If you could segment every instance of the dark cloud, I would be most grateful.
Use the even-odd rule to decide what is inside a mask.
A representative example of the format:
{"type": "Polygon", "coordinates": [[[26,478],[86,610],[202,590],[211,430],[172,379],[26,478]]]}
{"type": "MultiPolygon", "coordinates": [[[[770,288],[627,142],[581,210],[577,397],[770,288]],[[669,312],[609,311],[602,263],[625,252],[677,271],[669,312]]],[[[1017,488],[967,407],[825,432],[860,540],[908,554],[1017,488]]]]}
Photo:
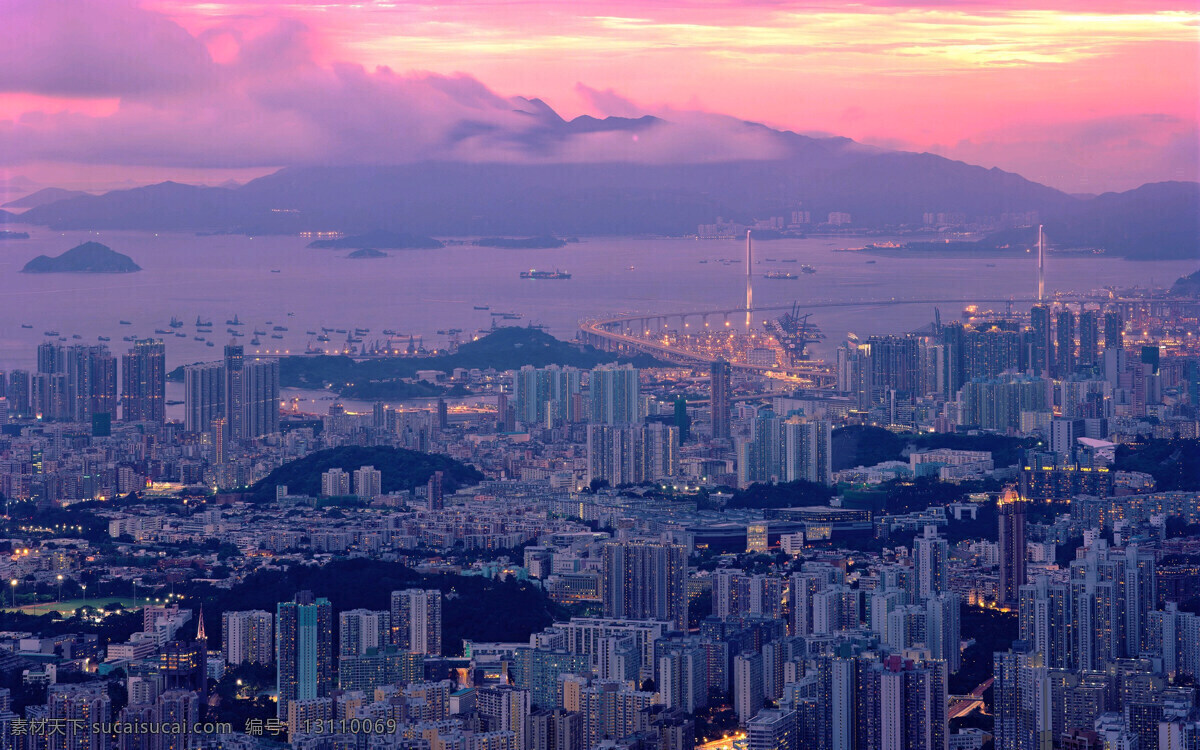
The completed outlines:
{"type": "Polygon", "coordinates": [[[187,91],[207,81],[213,73],[213,63],[204,46],[177,24],[159,14],[145,11],[123,0],[0,0],[0,91],[67,97],[133,97],[187,91]]]}

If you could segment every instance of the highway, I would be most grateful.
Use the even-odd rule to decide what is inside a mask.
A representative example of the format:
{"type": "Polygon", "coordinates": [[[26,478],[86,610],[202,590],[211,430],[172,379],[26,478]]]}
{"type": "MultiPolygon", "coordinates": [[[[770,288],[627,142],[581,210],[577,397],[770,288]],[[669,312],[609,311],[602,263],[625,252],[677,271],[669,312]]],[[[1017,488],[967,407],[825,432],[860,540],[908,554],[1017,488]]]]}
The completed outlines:
{"type": "Polygon", "coordinates": [[[948,719],[954,719],[963,716],[978,708],[983,708],[983,694],[994,682],[993,678],[989,678],[976,687],[967,695],[951,703],[948,712],[948,719]]]}

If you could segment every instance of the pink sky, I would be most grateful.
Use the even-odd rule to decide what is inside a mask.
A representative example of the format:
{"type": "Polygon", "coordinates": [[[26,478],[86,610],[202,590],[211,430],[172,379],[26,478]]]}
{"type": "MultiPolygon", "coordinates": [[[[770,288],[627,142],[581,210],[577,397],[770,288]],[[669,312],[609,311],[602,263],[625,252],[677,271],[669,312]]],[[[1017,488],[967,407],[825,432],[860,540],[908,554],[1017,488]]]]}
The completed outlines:
{"type": "MultiPolygon", "coordinates": [[[[802,132],[844,135],[872,145],[932,152],[990,167],[997,166],[1072,192],[1120,191],[1149,181],[1198,178],[1200,12],[1194,2],[1027,0],[1022,2],[894,1],[856,3],[713,0],[569,2],[202,2],[98,0],[0,0],[0,117],[0,173],[56,182],[243,178],[291,163],[418,158],[517,158],[491,149],[449,147],[444,138],[467,122],[506,132],[523,127],[512,115],[510,97],[539,97],[564,117],[653,114],[681,123],[698,158],[762,154],[758,144],[721,142],[751,138],[735,126],[739,119],[802,132]]],[[[583,147],[561,158],[606,158],[598,151],[583,147]]],[[[687,159],[680,149],[653,158],[687,159]]]]}

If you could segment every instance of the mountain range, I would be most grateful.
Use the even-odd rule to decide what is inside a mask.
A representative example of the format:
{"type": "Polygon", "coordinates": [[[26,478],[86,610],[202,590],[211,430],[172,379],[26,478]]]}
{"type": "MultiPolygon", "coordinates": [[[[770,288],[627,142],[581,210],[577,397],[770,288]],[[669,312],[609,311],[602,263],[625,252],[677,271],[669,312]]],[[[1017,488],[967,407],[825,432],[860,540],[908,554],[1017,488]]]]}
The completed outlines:
{"type": "MultiPolygon", "coordinates": [[[[62,229],[109,229],[224,231],[255,233],[330,231],[358,233],[380,230],[432,236],[632,235],[689,233],[720,216],[740,221],[807,210],[817,222],[833,211],[850,213],[856,226],[920,225],[925,212],[959,213],[971,219],[1036,212],[1056,245],[1105,247],[1110,253],[1132,257],[1200,257],[1200,184],[1161,182],[1123,193],[1076,197],[996,168],[988,169],[930,154],[877,149],[843,138],[818,138],[746,124],[768,135],[774,147],[772,158],[738,158],[700,163],[636,163],[623,160],[579,163],[423,162],[396,165],[292,166],[237,187],[201,187],[169,182],[99,195],[77,195],[28,208],[19,221],[62,229]]],[[[577,118],[568,122],[534,107],[531,113],[546,124],[523,134],[525,152],[583,134],[639,133],[660,126],[656,118],[577,118]]]]}

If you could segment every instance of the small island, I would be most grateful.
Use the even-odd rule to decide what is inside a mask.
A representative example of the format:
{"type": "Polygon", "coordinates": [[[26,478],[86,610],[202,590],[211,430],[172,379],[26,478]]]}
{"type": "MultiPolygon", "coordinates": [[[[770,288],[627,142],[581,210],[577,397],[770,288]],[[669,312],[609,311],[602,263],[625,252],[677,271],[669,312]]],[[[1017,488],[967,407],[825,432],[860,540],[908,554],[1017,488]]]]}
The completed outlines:
{"type": "Polygon", "coordinates": [[[131,273],[143,270],[130,257],[115,251],[105,245],[95,242],[86,242],[71,249],[56,257],[41,255],[28,262],[21,271],[24,273],[131,273]]]}
{"type": "Polygon", "coordinates": [[[9,231],[0,231],[0,241],[7,240],[12,240],[27,239],[31,236],[27,232],[9,231]]]}
{"type": "Polygon", "coordinates": [[[336,239],[318,240],[309,243],[308,248],[329,249],[362,249],[369,248],[376,249],[380,248],[389,249],[435,249],[444,247],[442,241],[429,237],[385,230],[375,230],[363,234],[344,237],[336,239]]]}
{"type": "Polygon", "coordinates": [[[477,246],[490,247],[506,249],[548,249],[564,247],[568,242],[549,235],[543,235],[534,237],[518,238],[492,237],[481,238],[472,243],[477,246]]]}
{"type": "Polygon", "coordinates": [[[388,257],[387,253],[371,248],[363,248],[350,253],[345,257],[352,259],[365,259],[384,258],[388,257]]]}

